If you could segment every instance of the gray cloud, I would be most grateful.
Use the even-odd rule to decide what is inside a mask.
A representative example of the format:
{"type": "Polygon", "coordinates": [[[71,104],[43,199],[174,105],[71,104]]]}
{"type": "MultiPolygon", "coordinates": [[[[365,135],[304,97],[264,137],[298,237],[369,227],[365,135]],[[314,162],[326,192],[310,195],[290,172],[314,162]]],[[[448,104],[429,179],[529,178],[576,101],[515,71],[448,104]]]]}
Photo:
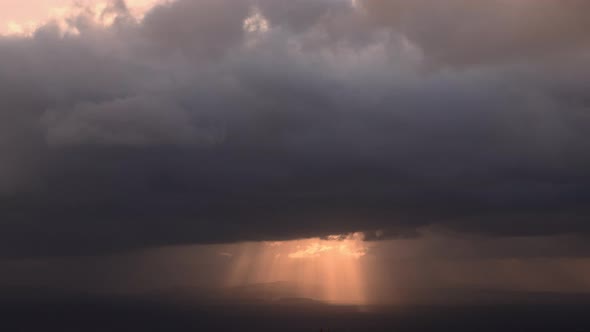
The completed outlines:
{"type": "Polygon", "coordinates": [[[247,1],[230,1],[201,0],[197,1],[178,1],[157,7],[147,14],[139,29],[143,37],[165,54],[171,55],[179,51],[184,53],[194,59],[199,58],[205,58],[222,56],[231,46],[240,43],[243,37],[243,21],[248,15],[250,6],[247,1]]]}
{"type": "Polygon", "coordinates": [[[109,145],[126,146],[170,144],[212,144],[222,139],[222,132],[217,133],[211,128],[200,130],[186,111],[171,103],[166,103],[157,98],[137,96],[126,99],[118,99],[96,104],[92,103],[78,104],[71,108],[47,110],[42,119],[47,129],[47,142],[49,146],[72,145],[109,145]]]}
{"type": "Polygon", "coordinates": [[[483,2],[459,0],[451,0],[434,2],[425,0],[361,0],[360,2],[373,22],[402,30],[411,40],[419,45],[436,63],[458,65],[516,61],[535,61],[541,58],[587,49],[590,43],[587,32],[590,26],[585,14],[590,8],[590,4],[583,0],[553,1],[525,1],[496,0],[483,2]]]}
{"type": "MultiPolygon", "coordinates": [[[[0,37],[0,220],[0,254],[7,256],[82,254],[170,244],[270,240],[380,229],[410,234],[425,224],[467,232],[501,235],[545,235],[588,232],[590,169],[586,49],[579,36],[556,42],[551,35],[541,39],[552,45],[553,56],[525,41],[533,28],[503,23],[507,4],[495,1],[488,24],[501,32],[490,40],[490,51],[475,51],[473,31],[484,28],[479,9],[467,4],[451,16],[459,1],[446,1],[450,7],[441,11],[420,2],[393,2],[398,10],[372,0],[357,9],[344,1],[295,1],[284,7],[272,2],[180,0],[152,9],[141,22],[132,18],[121,3],[109,10],[119,15],[112,26],[104,27],[83,16],[70,19],[78,34],[62,34],[55,24],[42,27],[31,37],[0,37]],[[268,21],[269,31],[244,31],[244,19],[258,10],[268,21]],[[460,34],[445,33],[451,17],[469,18],[460,34]],[[511,31],[520,50],[494,43],[511,31]],[[432,62],[470,63],[470,66],[433,70],[432,62]],[[427,35],[436,30],[441,43],[433,45],[427,35]],[[532,59],[528,64],[513,56],[518,52],[532,59]],[[398,13],[376,18],[377,13],[398,13]]],[[[533,23],[543,11],[558,23],[575,3],[521,2],[519,12],[533,23]]]]}

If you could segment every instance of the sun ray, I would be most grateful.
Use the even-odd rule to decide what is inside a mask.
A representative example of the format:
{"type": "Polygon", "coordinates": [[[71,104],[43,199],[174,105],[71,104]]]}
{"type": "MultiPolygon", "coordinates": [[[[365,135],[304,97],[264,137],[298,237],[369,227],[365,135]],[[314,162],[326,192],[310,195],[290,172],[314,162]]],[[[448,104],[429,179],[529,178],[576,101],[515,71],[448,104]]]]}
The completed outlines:
{"type": "Polygon", "coordinates": [[[367,246],[360,233],[345,235],[336,235],[325,238],[314,238],[279,242],[245,243],[236,245],[232,251],[236,253],[232,262],[232,266],[226,284],[231,286],[282,281],[292,283],[296,291],[296,296],[312,298],[333,303],[339,303],[362,304],[366,303],[365,278],[361,263],[368,250],[367,246]]]}

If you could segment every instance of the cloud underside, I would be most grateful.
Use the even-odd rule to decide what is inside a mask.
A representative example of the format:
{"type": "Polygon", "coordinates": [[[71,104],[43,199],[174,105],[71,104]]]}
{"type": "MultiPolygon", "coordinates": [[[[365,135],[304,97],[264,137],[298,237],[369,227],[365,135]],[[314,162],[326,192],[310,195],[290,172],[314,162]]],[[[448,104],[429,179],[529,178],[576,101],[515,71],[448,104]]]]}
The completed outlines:
{"type": "Polygon", "coordinates": [[[587,13],[590,9],[589,1],[462,1],[308,0],[286,1],[180,0],[152,8],[141,21],[131,16],[120,1],[107,8],[112,25],[95,21],[99,15],[85,13],[69,18],[67,29],[50,22],[28,37],[0,37],[0,256],[85,254],[171,244],[288,239],[360,231],[379,231],[386,235],[414,234],[418,228],[429,226],[494,235],[549,235],[567,233],[588,234],[590,197],[590,54],[587,13]]]}

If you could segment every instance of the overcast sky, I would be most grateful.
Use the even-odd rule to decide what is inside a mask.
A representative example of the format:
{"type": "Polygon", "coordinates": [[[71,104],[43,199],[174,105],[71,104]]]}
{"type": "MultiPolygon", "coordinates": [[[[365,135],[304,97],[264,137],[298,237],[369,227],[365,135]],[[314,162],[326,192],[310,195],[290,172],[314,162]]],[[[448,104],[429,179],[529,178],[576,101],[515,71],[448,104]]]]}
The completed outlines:
{"type": "Polygon", "coordinates": [[[461,260],[461,265],[436,265],[447,281],[488,282],[484,271],[506,264],[521,272],[497,278],[516,285],[541,271],[562,271],[563,278],[539,283],[543,289],[590,289],[590,279],[579,276],[589,269],[590,194],[590,2],[586,0],[441,0],[198,0],[110,2],[24,1],[0,0],[0,255],[14,270],[4,280],[22,280],[22,274],[44,276],[61,284],[76,284],[67,280],[90,280],[88,266],[127,273],[121,262],[129,252],[148,250],[148,254],[131,260],[141,266],[154,250],[202,264],[237,255],[240,243],[291,240],[364,232],[369,253],[385,266],[393,259],[412,258],[398,278],[432,284],[433,259],[461,260]],[[81,271],[65,277],[59,264],[42,265],[44,259],[70,262],[81,271]],[[205,248],[196,259],[189,248],[205,248]],[[182,255],[166,246],[184,246],[182,255]],[[540,264],[538,259],[552,259],[554,263],[540,264]],[[479,272],[466,277],[471,267],[479,272]]]}
{"type": "MultiPolygon", "coordinates": [[[[10,34],[0,39],[1,109],[0,159],[1,254],[7,256],[62,255],[74,252],[96,253],[159,245],[285,239],[358,231],[382,231],[385,236],[412,235],[419,227],[434,226],[461,232],[503,235],[587,234],[589,194],[588,34],[587,1],[488,1],[484,4],[458,0],[437,2],[423,1],[346,0],[248,1],[177,0],[151,9],[138,19],[124,2],[114,1],[105,6],[77,5],[79,10],[40,26],[31,34],[10,34]]],[[[4,15],[26,15],[16,10],[2,11],[4,15]]]]}

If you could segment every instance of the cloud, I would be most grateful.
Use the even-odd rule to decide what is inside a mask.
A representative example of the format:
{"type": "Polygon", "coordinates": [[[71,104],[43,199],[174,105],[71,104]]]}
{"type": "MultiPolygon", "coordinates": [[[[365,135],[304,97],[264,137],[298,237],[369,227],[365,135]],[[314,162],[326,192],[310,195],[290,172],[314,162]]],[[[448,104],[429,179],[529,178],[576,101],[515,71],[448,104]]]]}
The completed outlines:
{"type": "Polygon", "coordinates": [[[47,110],[42,119],[47,129],[46,141],[50,146],[71,145],[105,145],[130,146],[172,144],[212,144],[222,140],[222,133],[216,133],[214,128],[207,128],[199,129],[198,124],[194,124],[188,112],[171,103],[166,103],[159,99],[139,96],[126,99],[114,100],[96,104],[92,103],[76,104],[72,108],[47,110]]]}
{"type": "Polygon", "coordinates": [[[448,0],[435,2],[422,0],[361,0],[360,4],[366,9],[371,21],[379,25],[392,26],[402,31],[437,63],[455,65],[472,65],[516,61],[535,61],[539,58],[565,53],[582,51],[590,45],[590,39],[587,33],[590,25],[583,15],[590,9],[590,4],[583,0],[556,1],[552,0],[522,0],[518,1],[504,0],[480,1],[448,0]]]}
{"type": "MultiPolygon", "coordinates": [[[[475,5],[459,6],[455,0],[427,7],[423,2],[393,2],[400,14],[378,18],[376,12],[394,12],[382,2],[373,1],[354,7],[347,1],[295,1],[284,7],[271,2],[179,0],[154,7],[142,20],[130,17],[121,3],[108,13],[114,16],[110,24],[95,24],[96,17],[84,12],[70,18],[68,30],[48,22],[29,37],[0,37],[0,256],[76,255],[173,244],[279,240],[382,229],[383,234],[412,234],[427,225],[490,235],[549,235],[567,233],[587,234],[590,147],[587,87],[587,49],[575,27],[563,42],[550,35],[543,38],[555,51],[530,46],[533,40],[513,49],[532,34],[532,27],[503,22],[507,10],[496,1],[486,27],[475,5]],[[501,34],[488,38],[494,50],[478,51],[468,40],[483,40],[468,32],[486,28],[501,34]],[[465,31],[455,34],[444,29],[452,17],[467,18],[465,31]],[[244,29],[244,22],[255,15],[269,26],[264,29],[244,29]],[[509,31],[519,37],[508,46],[498,44],[509,31]],[[432,67],[433,62],[470,66],[432,67]],[[526,54],[527,64],[513,54],[526,54]],[[436,29],[440,35],[423,39],[436,29]]],[[[538,9],[561,26],[577,2],[521,2],[517,11],[537,22],[538,9]]]]}

